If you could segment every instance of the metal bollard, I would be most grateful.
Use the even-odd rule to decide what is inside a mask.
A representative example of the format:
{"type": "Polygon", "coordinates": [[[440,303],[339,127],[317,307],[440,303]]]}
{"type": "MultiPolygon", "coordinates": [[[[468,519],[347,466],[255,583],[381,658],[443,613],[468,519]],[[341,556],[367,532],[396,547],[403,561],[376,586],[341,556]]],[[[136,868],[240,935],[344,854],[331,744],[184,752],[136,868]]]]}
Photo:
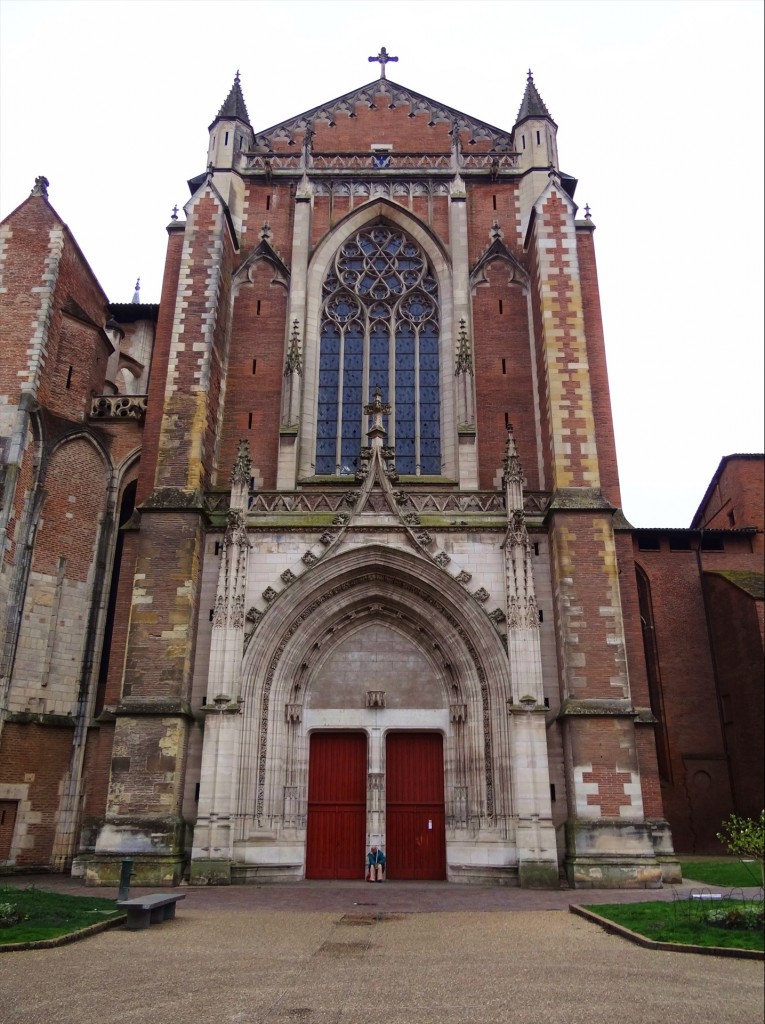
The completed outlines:
{"type": "Polygon", "coordinates": [[[127,857],[122,859],[118,896],[118,901],[126,900],[129,896],[131,877],[132,876],[133,862],[132,858],[127,857]]]}

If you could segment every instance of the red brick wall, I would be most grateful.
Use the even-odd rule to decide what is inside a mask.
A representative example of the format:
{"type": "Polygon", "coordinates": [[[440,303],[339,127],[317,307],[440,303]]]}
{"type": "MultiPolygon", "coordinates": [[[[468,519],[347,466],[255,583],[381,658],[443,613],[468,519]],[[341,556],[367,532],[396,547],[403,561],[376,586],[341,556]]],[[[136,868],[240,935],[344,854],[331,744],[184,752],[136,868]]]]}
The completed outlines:
{"type": "Polygon", "coordinates": [[[287,314],[287,294],[283,286],[273,283],[274,274],[272,266],[265,261],[258,261],[252,273],[252,284],[246,283],[241,286],[234,302],[225,402],[226,413],[223,425],[220,453],[221,482],[225,481],[236,458],[238,440],[249,439],[254,472],[262,477],[262,486],[268,489],[276,486],[282,387],[285,355],[285,325],[287,314]]]}
{"type": "Polygon", "coordinates": [[[28,364],[27,350],[40,316],[41,293],[34,290],[51,284],[43,281],[46,260],[49,254],[51,228],[60,227],[61,222],[46,200],[41,197],[30,197],[5,220],[12,230],[12,237],[8,244],[3,269],[3,286],[9,290],[0,305],[0,335],[3,346],[3,358],[0,362],[0,394],[8,395],[11,402],[17,404],[20,388],[18,370],[28,364]]]}
{"type": "Polygon", "coordinates": [[[536,434],[527,299],[521,287],[508,281],[510,269],[504,261],[496,260],[486,268],[488,284],[477,288],[473,299],[474,363],[480,475],[479,484],[483,489],[495,487],[497,473],[501,470],[507,435],[506,418],[513,427],[519,454],[529,487],[538,490],[539,484],[536,451],[536,434]]]}
{"type": "Polygon", "coordinates": [[[32,569],[36,572],[56,576],[59,556],[67,558],[66,578],[86,582],[92,565],[99,528],[105,505],[107,475],[103,460],[91,444],[79,439],[61,445],[53,454],[48,464],[46,476],[47,495],[43,509],[42,524],[37,533],[32,569]]]}
{"type": "MultiPolygon", "coordinates": [[[[31,839],[31,844],[21,851],[15,861],[18,867],[47,867],[51,860],[60,795],[60,789],[70,764],[74,731],[70,728],[44,726],[34,723],[21,724],[13,722],[5,722],[0,743],[0,783],[20,784],[29,783],[28,796],[31,814],[40,816],[39,822],[27,825],[27,839],[31,839]]],[[[16,823],[16,830],[23,819],[19,814],[16,823]]]]}
{"type": "Polygon", "coordinates": [[[184,238],[182,229],[174,228],[169,231],[168,243],[161,295],[160,307],[154,344],[142,449],[141,468],[138,487],[137,502],[143,501],[153,489],[156,471],[159,436],[162,422],[169,350],[176,305],[178,283],[184,238]]]}
{"type": "Polygon", "coordinates": [[[594,232],[589,229],[577,229],[577,243],[590,380],[597,447],[601,489],[606,498],[616,507],[621,506],[615,443],[599,292],[594,242],[594,232]]]}
{"type": "Polygon", "coordinates": [[[761,553],[765,550],[763,543],[763,531],[765,527],[765,482],[762,477],[765,464],[765,456],[749,456],[741,458],[732,455],[726,461],[698,517],[698,526],[711,529],[721,529],[755,527],[760,532],[754,539],[754,550],[761,553]]]}
{"type": "Polygon", "coordinates": [[[762,744],[765,710],[763,695],[763,601],[755,599],[743,589],[719,575],[704,573],[703,583],[707,596],[711,632],[731,774],[735,812],[745,817],[756,816],[765,804],[765,783],[763,767],[762,744]]]}
{"type": "MultiPolygon", "coordinates": [[[[649,580],[669,751],[670,778],[663,786],[662,797],[666,816],[672,828],[677,852],[720,853],[720,847],[715,835],[721,821],[733,808],[728,769],[720,719],[715,673],[696,551],[670,551],[665,534],[659,551],[640,551],[635,540],[635,558],[649,580]]],[[[724,567],[751,563],[748,538],[731,535],[725,540],[727,551],[718,553],[704,552],[704,566],[724,567]]],[[[732,630],[728,614],[721,613],[720,630],[732,630]]]]}

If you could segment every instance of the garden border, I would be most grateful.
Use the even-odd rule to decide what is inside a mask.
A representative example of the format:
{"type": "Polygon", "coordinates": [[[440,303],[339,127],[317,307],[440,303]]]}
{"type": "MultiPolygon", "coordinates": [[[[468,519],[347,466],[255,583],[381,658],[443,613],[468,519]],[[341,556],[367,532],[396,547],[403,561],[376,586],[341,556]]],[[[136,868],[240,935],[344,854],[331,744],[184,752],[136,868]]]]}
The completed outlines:
{"type": "Polygon", "coordinates": [[[569,904],[569,911],[603,927],[606,931],[617,935],[645,948],[671,952],[695,953],[707,955],[757,960],[765,960],[765,952],[757,950],[738,949],[734,947],[725,947],[703,946],[675,943],[668,943],[652,940],[594,912],[580,905],[574,904],[569,904]]]}

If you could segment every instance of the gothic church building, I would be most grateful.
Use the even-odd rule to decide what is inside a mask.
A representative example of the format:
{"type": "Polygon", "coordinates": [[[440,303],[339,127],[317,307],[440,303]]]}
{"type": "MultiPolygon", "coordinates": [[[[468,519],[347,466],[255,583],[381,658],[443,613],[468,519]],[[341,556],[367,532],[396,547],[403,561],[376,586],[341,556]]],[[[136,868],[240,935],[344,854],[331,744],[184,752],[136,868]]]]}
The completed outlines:
{"type": "MultiPolygon", "coordinates": [[[[133,857],[138,884],[229,883],[363,877],[365,849],[373,842],[386,848],[390,878],[554,887],[563,872],[572,886],[658,886],[679,876],[662,799],[675,783],[660,758],[665,715],[646,656],[634,533],[621,511],[593,242],[594,226],[574,202],[576,180],[560,169],[554,121],[529,74],[515,125],[500,129],[388,80],[382,50],[379,79],[261,132],[251,124],[238,76],[210,129],[206,172],[192,179],[183,217],[171,219],[160,304],[109,303],[70,232],[49,203],[45,178],[0,227],[4,340],[0,416],[2,467],[0,865],[73,871],[95,885],[115,882],[123,856],[133,857]]],[[[729,530],[744,565],[761,533],[729,530]]]]}

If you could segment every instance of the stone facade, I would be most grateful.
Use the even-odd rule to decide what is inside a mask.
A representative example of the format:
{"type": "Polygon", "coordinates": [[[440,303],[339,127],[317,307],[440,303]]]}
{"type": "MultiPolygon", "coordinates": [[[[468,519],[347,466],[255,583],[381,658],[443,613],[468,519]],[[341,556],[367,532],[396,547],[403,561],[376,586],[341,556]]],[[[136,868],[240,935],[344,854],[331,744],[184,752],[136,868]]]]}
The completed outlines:
{"type": "MultiPolygon", "coordinates": [[[[71,869],[94,884],[114,882],[123,856],[134,857],[137,881],[155,884],[279,881],[319,876],[317,821],[337,827],[344,813],[310,787],[313,735],[364,736],[367,764],[351,850],[361,878],[365,844],[426,849],[435,820],[449,881],[554,886],[563,871],[574,886],[657,886],[678,876],[669,821],[690,849],[703,830],[679,800],[679,763],[707,774],[717,815],[761,801],[762,782],[748,756],[737,650],[745,650],[746,693],[762,646],[762,600],[751,577],[762,532],[761,490],[738,486],[735,461],[710,494],[746,493],[736,512],[750,529],[711,518],[707,534],[741,559],[696,562],[688,631],[712,645],[711,673],[677,686],[673,667],[683,639],[662,625],[660,645],[645,628],[647,610],[662,616],[666,557],[661,548],[646,548],[621,514],[591,219],[578,217],[574,179],[559,169],[555,125],[530,76],[514,128],[505,132],[382,78],[259,134],[251,126],[238,78],[211,127],[207,172],[193,179],[184,219],[171,221],[160,305],[109,304],[48,199],[45,178],[0,227],[4,325],[2,432],[3,480],[1,804],[16,816],[5,865],[71,869]],[[386,789],[392,735],[439,737],[437,795],[419,826],[401,832],[386,789]],[[714,615],[739,621],[740,643],[731,645],[714,615]],[[732,729],[716,710],[724,697],[738,717],[732,729]]],[[[696,524],[683,534],[692,550],[704,531],[696,524]]]]}

